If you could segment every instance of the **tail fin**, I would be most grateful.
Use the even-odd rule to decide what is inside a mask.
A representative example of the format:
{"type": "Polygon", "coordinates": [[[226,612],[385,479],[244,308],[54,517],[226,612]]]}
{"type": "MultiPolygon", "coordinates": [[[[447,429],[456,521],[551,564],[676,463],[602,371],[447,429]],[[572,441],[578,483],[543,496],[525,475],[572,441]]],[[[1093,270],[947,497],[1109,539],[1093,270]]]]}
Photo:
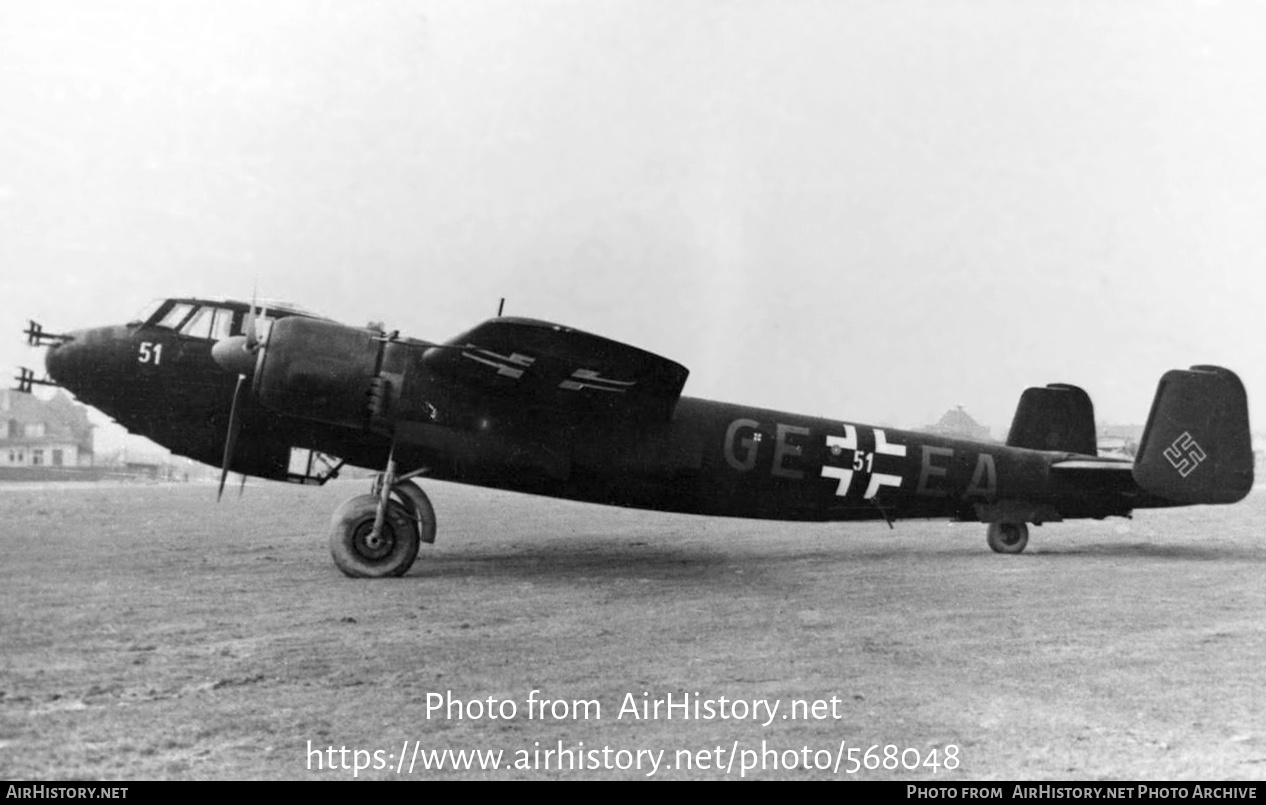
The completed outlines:
{"type": "Polygon", "coordinates": [[[1230,370],[1213,366],[1193,366],[1190,371],[1174,370],[1166,373],[1161,379],[1138,450],[1132,475],[1139,486],[1150,493],[1183,504],[1230,503],[1243,499],[1252,488],[1254,460],[1248,418],[1246,392],[1240,379],[1230,370]]]}
{"type": "Polygon", "coordinates": [[[1007,440],[1009,446],[1040,450],[1062,451],[1097,456],[1097,445],[1093,406],[1087,393],[1077,386],[1055,383],[1042,388],[1032,387],[1025,390],[1020,399],[1007,440]]]}

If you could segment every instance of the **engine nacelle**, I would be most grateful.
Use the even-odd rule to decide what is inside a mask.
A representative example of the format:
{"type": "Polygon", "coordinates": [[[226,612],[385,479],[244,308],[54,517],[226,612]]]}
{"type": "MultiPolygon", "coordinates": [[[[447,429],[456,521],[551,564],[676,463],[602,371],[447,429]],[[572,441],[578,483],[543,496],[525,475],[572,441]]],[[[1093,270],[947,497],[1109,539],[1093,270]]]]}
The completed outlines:
{"type": "Polygon", "coordinates": [[[278,320],[273,326],[255,372],[254,391],[263,404],[283,414],[335,425],[362,428],[370,421],[369,394],[378,371],[383,343],[377,331],[351,327],[325,320],[295,316],[278,320]]]}

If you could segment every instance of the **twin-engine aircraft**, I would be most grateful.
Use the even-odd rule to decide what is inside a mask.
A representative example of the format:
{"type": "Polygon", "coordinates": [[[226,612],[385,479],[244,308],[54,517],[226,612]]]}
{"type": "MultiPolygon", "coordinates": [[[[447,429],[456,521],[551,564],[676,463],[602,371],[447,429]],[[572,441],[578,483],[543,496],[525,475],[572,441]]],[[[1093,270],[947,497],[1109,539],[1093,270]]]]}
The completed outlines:
{"type": "Polygon", "coordinates": [[[442,344],[369,328],[350,327],[289,305],[174,298],[160,301],[130,323],[53,335],[31,322],[28,343],[47,347],[45,380],[24,368],[18,378],[21,391],[37,383],[60,385],[128,428],[186,457],[222,467],[220,491],[228,472],[307,484],[323,484],[346,464],[380,471],[372,491],[347,500],[334,514],[329,537],[335,564],[350,577],[400,576],[411,568],[422,542],[433,542],[437,524],[430,501],[413,480],[419,476],[581,501],[693,514],[808,521],[944,518],[987,523],[987,543],[996,553],[1021,553],[1028,543],[1028,523],[1129,515],[1133,509],[1240,501],[1253,487],[1253,466],[1245,389],[1234,372],[1210,365],[1163,375],[1134,461],[1098,457],[1092,402],[1080,387],[1058,383],[1023,392],[1006,444],[982,443],[680,396],[688,374],[683,366],[643,350],[561,325],[523,318],[496,317],[442,344]]]}

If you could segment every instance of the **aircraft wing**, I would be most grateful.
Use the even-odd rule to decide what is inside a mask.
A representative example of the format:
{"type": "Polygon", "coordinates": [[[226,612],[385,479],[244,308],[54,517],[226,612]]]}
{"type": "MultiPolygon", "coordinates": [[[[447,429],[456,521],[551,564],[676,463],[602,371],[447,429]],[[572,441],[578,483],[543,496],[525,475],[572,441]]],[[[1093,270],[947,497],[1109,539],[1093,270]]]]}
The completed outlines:
{"type": "Polygon", "coordinates": [[[431,374],[477,393],[480,398],[516,410],[552,413],[563,420],[600,419],[648,423],[668,421],[689,373],[684,366],[640,349],[596,335],[549,322],[517,317],[501,317],[489,320],[426,353],[421,361],[431,374]]]}

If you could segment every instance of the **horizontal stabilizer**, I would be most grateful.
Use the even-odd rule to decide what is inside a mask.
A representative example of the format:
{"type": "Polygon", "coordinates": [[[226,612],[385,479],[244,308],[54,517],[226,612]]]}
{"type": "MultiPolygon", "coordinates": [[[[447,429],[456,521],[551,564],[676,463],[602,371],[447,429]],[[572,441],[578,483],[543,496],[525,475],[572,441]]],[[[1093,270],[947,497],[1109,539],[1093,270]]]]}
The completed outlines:
{"type": "Polygon", "coordinates": [[[1093,405],[1088,394],[1077,386],[1055,383],[1042,388],[1034,387],[1025,390],[1020,399],[1007,440],[1007,446],[1038,450],[1061,451],[1093,456],[1098,454],[1094,418],[1093,405]]]}
{"type": "Polygon", "coordinates": [[[1216,366],[1194,366],[1190,371],[1174,370],[1166,373],[1161,379],[1138,450],[1133,475],[1139,486],[1151,493],[1181,504],[1229,503],[1241,500],[1253,488],[1253,460],[1245,387],[1233,372],[1216,366]]]}

